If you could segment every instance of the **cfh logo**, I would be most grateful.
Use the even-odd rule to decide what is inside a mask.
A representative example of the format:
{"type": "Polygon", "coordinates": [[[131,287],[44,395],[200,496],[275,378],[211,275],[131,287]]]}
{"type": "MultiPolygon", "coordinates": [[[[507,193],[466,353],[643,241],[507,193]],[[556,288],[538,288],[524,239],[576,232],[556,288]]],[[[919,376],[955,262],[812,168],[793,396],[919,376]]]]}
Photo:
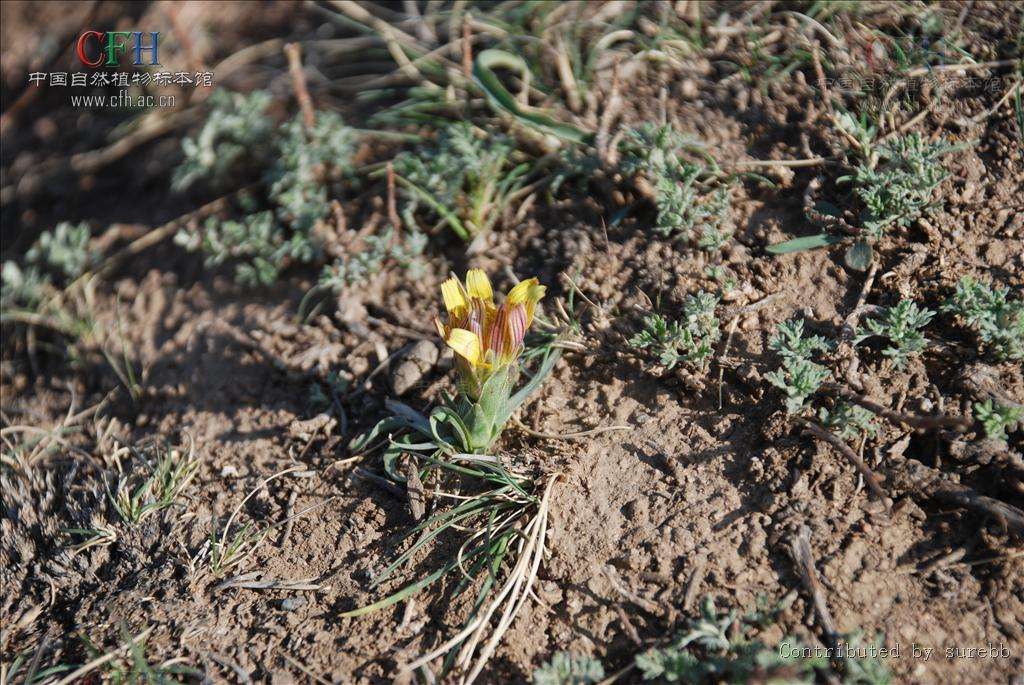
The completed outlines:
{"type": "Polygon", "coordinates": [[[145,33],[138,31],[113,31],[103,32],[92,30],[86,30],[80,36],[77,42],[77,55],[82,64],[91,68],[97,68],[101,66],[118,66],[120,55],[130,50],[134,57],[134,66],[143,66],[143,53],[148,53],[150,60],[148,64],[152,66],[159,66],[158,56],[159,32],[148,32],[149,44],[145,44],[145,33]]]}

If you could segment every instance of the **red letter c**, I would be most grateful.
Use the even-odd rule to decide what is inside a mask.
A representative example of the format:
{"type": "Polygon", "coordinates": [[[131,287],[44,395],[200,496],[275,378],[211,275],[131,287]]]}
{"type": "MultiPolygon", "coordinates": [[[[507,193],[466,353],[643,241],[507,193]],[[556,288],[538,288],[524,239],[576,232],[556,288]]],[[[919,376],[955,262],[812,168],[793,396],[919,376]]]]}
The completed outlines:
{"type": "Polygon", "coordinates": [[[77,43],[77,55],[82,64],[91,68],[96,68],[100,66],[102,62],[102,43],[103,33],[95,30],[87,30],[82,33],[77,43]],[[97,58],[93,61],[88,61],[85,51],[85,45],[86,41],[89,36],[95,36],[96,40],[101,43],[97,58]]]}

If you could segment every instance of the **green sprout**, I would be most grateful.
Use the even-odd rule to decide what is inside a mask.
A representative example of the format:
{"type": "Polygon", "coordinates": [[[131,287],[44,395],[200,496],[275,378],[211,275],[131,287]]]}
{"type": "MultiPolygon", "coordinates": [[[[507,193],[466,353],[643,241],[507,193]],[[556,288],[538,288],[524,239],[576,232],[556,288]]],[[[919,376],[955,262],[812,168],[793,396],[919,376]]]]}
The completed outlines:
{"type": "Polygon", "coordinates": [[[1024,299],[1009,300],[1009,288],[988,285],[969,277],[963,277],[958,283],[952,299],[943,307],[943,311],[957,316],[970,328],[975,331],[983,346],[999,359],[1024,360],[1024,299]]]}
{"type": "Polygon", "coordinates": [[[898,136],[875,147],[878,164],[871,164],[869,160],[859,165],[853,175],[840,178],[838,182],[849,182],[853,184],[855,194],[863,204],[862,223],[868,237],[877,241],[890,226],[905,227],[924,213],[931,205],[935,189],[950,175],[940,163],[943,156],[960,147],[943,142],[928,142],[917,132],[902,136],[898,136]]]}
{"type": "Polygon", "coordinates": [[[33,309],[43,301],[56,282],[68,282],[83,274],[97,257],[88,247],[91,236],[89,227],[84,223],[74,224],[67,222],[59,222],[52,232],[44,230],[26,253],[24,267],[13,261],[5,261],[0,269],[0,305],[5,309],[21,306],[33,309]]]}
{"type": "Polygon", "coordinates": [[[823,407],[819,409],[819,417],[823,426],[830,430],[844,440],[851,441],[863,436],[873,436],[877,434],[877,426],[874,421],[875,415],[870,411],[860,406],[845,402],[839,400],[831,410],[823,407]]]}
{"type": "Polygon", "coordinates": [[[729,190],[726,186],[710,187],[706,180],[710,174],[706,166],[684,160],[681,156],[686,150],[701,149],[669,126],[656,127],[650,124],[645,124],[638,128],[630,130],[622,147],[624,152],[622,167],[628,173],[644,177],[653,188],[658,215],[654,231],[663,237],[676,237],[685,242],[695,238],[698,246],[709,251],[717,251],[731,236],[729,221],[731,206],[729,190]]]}
{"type": "Polygon", "coordinates": [[[515,146],[512,140],[496,132],[488,131],[481,134],[468,122],[457,122],[442,130],[435,145],[422,150],[417,154],[405,153],[395,158],[394,167],[397,182],[402,186],[405,201],[402,212],[408,226],[417,226],[414,216],[421,208],[421,203],[427,206],[430,214],[439,219],[439,227],[448,226],[465,241],[489,230],[495,226],[524,184],[530,165],[525,163],[514,165],[515,146]]]}
{"type": "Polygon", "coordinates": [[[982,425],[988,439],[1006,442],[1009,432],[1015,431],[1017,426],[1024,418],[1024,410],[1019,406],[1010,406],[995,402],[991,398],[983,402],[974,404],[974,414],[976,418],[982,425]]]}
{"type": "Polygon", "coordinates": [[[751,638],[750,634],[757,626],[749,623],[734,610],[720,616],[710,595],[702,604],[700,616],[688,622],[684,633],[678,636],[669,647],[650,649],[636,656],[635,663],[644,680],[691,683],[716,682],[766,682],[813,683],[817,672],[828,672],[828,660],[823,657],[802,657],[803,645],[798,639],[784,640],[792,649],[787,651],[778,646],[772,646],[751,638]]]}
{"type": "Polygon", "coordinates": [[[370,235],[363,238],[362,249],[347,255],[324,268],[318,282],[318,288],[329,290],[337,294],[350,287],[364,283],[381,272],[388,262],[392,262],[407,270],[410,278],[418,278],[424,273],[425,267],[422,257],[425,251],[428,239],[426,235],[416,230],[401,238],[397,237],[393,229],[389,228],[380,235],[370,235]]]}
{"type": "Polygon", "coordinates": [[[776,332],[769,340],[768,347],[775,351],[784,359],[798,358],[803,359],[808,359],[817,351],[823,352],[831,349],[828,341],[823,337],[818,335],[804,336],[804,321],[800,319],[779,323],[776,332]]]}
{"type": "Polygon", "coordinates": [[[255,151],[268,144],[274,132],[274,124],[266,112],[272,100],[268,91],[257,91],[247,94],[215,89],[208,100],[210,110],[203,125],[195,137],[187,137],[182,142],[183,162],[173,171],[172,186],[175,190],[185,190],[200,181],[207,181],[216,186],[223,187],[232,181],[234,173],[243,161],[252,157],[255,151]]]}
{"type": "Polygon", "coordinates": [[[658,313],[653,313],[645,317],[643,329],[629,339],[628,344],[635,349],[650,350],[668,370],[683,362],[687,363],[700,373],[707,371],[714,348],[721,336],[720,323],[714,314],[718,299],[715,295],[702,291],[695,295],[688,296],[683,302],[683,317],[679,320],[670,320],[658,313]]]}
{"type": "Polygon", "coordinates": [[[804,410],[807,399],[819,389],[822,383],[830,377],[830,372],[823,366],[810,360],[815,351],[823,351],[829,348],[827,341],[819,336],[803,337],[803,320],[780,323],[775,334],[769,341],[769,347],[777,352],[782,359],[782,366],[774,371],[766,373],[765,377],[770,383],[784,392],[786,396],[786,409],[788,414],[798,414],[804,410]]]}
{"type": "MultiPolygon", "coordinates": [[[[856,156],[857,160],[849,163],[855,173],[838,178],[837,184],[851,184],[853,196],[860,207],[859,228],[846,224],[846,232],[859,234],[845,253],[845,262],[851,269],[866,270],[873,259],[873,246],[891,227],[907,227],[932,207],[935,190],[950,174],[941,163],[945,155],[963,148],[965,144],[951,144],[944,141],[928,142],[918,132],[896,136],[889,140],[875,141],[879,131],[863,114],[859,120],[844,111],[835,118],[838,129],[855,143],[848,156],[856,156]]],[[[781,254],[826,246],[848,241],[848,236],[842,233],[823,233],[785,241],[766,248],[769,253],[781,254]]],[[[845,224],[842,211],[829,202],[819,202],[814,216],[827,225],[832,223],[845,224]]]]}
{"type": "Polygon", "coordinates": [[[187,456],[165,446],[159,445],[151,449],[158,455],[155,464],[145,464],[151,473],[146,477],[122,476],[112,492],[108,490],[108,496],[114,508],[123,521],[128,524],[138,524],[151,514],[172,506],[177,498],[198,472],[199,462],[194,457],[191,448],[187,456]]]}
{"type": "Polygon", "coordinates": [[[877,318],[870,318],[865,321],[866,330],[860,331],[853,343],[858,344],[866,339],[876,336],[888,339],[892,344],[883,351],[883,355],[892,358],[896,369],[902,369],[910,358],[920,353],[927,345],[927,340],[920,331],[933,317],[936,313],[926,308],[920,308],[911,300],[901,300],[893,307],[883,309],[877,318]]]}
{"type": "Polygon", "coordinates": [[[553,655],[552,659],[533,672],[533,684],[538,685],[588,685],[600,682],[606,677],[603,665],[596,659],[583,655],[577,656],[564,651],[560,651],[553,655]]]}

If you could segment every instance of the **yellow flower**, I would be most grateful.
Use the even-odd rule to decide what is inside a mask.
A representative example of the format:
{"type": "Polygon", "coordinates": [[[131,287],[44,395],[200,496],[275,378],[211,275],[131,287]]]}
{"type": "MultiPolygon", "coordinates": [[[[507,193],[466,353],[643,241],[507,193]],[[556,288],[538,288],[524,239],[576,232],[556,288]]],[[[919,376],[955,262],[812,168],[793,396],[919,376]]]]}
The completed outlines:
{"type": "Polygon", "coordinates": [[[442,284],[441,288],[444,304],[448,314],[448,324],[435,320],[439,334],[456,354],[456,362],[466,390],[475,400],[483,383],[493,374],[503,370],[517,359],[523,348],[523,339],[532,322],[537,302],[544,296],[546,289],[534,278],[524,280],[511,289],[502,305],[495,306],[491,285],[485,273],[479,269],[472,269],[467,272],[465,285],[454,277],[442,284]]]}

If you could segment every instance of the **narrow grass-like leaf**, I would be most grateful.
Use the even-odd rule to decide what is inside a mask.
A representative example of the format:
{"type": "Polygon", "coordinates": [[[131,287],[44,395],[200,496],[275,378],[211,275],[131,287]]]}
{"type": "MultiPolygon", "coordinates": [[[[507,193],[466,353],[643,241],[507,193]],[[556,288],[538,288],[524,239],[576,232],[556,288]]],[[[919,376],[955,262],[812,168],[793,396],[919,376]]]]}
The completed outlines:
{"type": "Polygon", "coordinates": [[[527,64],[521,57],[505,51],[496,49],[489,49],[481,52],[474,61],[473,72],[474,78],[483,90],[492,106],[507,112],[521,123],[571,142],[581,144],[589,144],[593,138],[593,133],[584,131],[574,126],[560,122],[541,114],[524,110],[502,83],[494,72],[494,68],[506,68],[525,74],[528,70],[527,64]]]}

